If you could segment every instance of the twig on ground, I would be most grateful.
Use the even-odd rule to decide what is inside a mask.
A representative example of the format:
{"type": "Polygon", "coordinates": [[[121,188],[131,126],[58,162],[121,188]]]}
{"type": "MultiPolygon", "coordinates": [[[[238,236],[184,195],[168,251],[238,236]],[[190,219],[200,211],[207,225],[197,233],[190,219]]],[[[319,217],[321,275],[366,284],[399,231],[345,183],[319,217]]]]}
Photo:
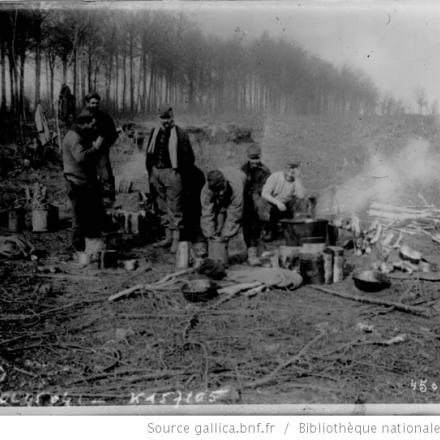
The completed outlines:
{"type": "Polygon", "coordinates": [[[191,273],[197,269],[194,268],[189,268],[169,274],[157,281],[153,283],[149,284],[138,284],[132,287],[123,290],[111,295],[107,300],[111,302],[121,298],[129,295],[139,290],[153,290],[168,287],[170,281],[182,275],[191,273]]]}
{"type": "Polygon", "coordinates": [[[404,312],[426,317],[430,317],[431,313],[427,310],[423,308],[412,306],[407,305],[400,303],[391,301],[381,300],[365,296],[354,296],[333,290],[319,286],[310,285],[309,287],[316,290],[337,296],[354,301],[370,304],[382,305],[388,307],[393,307],[397,310],[404,312]]]}
{"type": "Polygon", "coordinates": [[[283,369],[298,361],[309,349],[313,344],[323,337],[326,333],[323,329],[317,336],[310,341],[295,355],[291,357],[278,366],[270,373],[262,378],[249,382],[243,384],[243,388],[254,388],[260,386],[265,385],[271,382],[275,379],[277,374],[283,369]]]}

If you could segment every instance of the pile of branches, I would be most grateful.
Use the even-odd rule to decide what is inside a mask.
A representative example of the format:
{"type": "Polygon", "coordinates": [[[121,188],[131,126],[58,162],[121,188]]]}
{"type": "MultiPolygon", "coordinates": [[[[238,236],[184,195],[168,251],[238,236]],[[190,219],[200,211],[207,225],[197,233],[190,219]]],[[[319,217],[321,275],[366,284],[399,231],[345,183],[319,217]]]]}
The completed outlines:
{"type": "Polygon", "coordinates": [[[432,231],[440,227],[440,209],[433,205],[425,205],[420,207],[412,206],[406,206],[402,207],[383,203],[375,202],[372,203],[368,212],[370,216],[374,217],[382,224],[397,230],[397,229],[409,235],[414,235],[420,233],[432,231]]]}

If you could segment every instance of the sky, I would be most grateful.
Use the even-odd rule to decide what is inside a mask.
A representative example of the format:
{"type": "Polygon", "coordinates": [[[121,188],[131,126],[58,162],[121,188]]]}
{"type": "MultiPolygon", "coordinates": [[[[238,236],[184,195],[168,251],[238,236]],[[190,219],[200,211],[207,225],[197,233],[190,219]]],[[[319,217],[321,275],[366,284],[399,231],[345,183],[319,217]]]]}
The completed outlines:
{"type": "Polygon", "coordinates": [[[440,100],[440,4],[430,1],[370,1],[356,0],[348,1],[269,1],[203,1],[183,2],[168,0],[159,5],[162,9],[182,10],[206,33],[228,38],[238,33],[246,35],[244,41],[249,41],[267,31],[274,37],[283,37],[300,45],[311,53],[340,66],[346,63],[366,73],[375,83],[381,92],[388,92],[416,108],[415,89],[422,87],[426,92],[428,101],[440,100]]]}

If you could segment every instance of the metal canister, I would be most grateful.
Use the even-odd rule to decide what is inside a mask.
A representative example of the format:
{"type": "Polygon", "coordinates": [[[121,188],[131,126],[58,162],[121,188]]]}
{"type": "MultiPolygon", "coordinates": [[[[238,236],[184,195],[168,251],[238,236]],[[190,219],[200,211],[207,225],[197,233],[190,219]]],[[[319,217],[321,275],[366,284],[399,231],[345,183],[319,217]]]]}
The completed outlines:
{"type": "Polygon", "coordinates": [[[333,281],[333,273],[334,259],[332,251],[329,249],[325,249],[323,253],[324,271],[324,279],[326,284],[331,284],[333,281]]]}
{"type": "Polygon", "coordinates": [[[24,229],[25,225],[25,216],[26,212],[25,209],[21,208],[14,208],[16,209],[11,209],[8,214],[8,227],[9,231],[14,232],[20,232],[24,229]]]}
{"type": "Polygon", "coordinates": [[[117,251],[113,250],[104,250],[100,252],[98,262],[98,268],[102,269],[113,268],[117,267],[118,261],[118,255],[117,251]]]}
{"type": "Polygon", "coordinates": [[[335,283],[343,281],[343,270],[344,256],[344,252],[343,248],[337,247],[333,247],[334,256],[333,261],[334,259],[333,270],[333,282],[335,283]]]}
{"type": "Polygon", "coordinates": [[[130,218],[130,232],[133,234],[138,234],[139,232],[139,213],[132,212],[130,218]]]}
{"type": "Polygon", "coordinates": [[[222,264],[227,265],[229,257],[228,256],[228,243],[211,240],[208,243],[208,255],[212,260],[221,262],[222,264]]]}
{"type": "Polygon", "coordinates": [[[131,216],[132,216],[131,212],[124,211],[124,232],[127,233],[131,233],[131,216]]]}
{"type": "Polygon", "coordinates": [[[303,277],[305,284],[324,284],[324,278],[323,259],[321,254],[301,254],[301,274],[303,277]]]}
{"type": "Polygon", "coordinates": [[[178,245],[178,247],[176,255],[176,269],[186,269],[189,267],[190,259],[190,243],[187,241],[180,241],[178,245]]]}

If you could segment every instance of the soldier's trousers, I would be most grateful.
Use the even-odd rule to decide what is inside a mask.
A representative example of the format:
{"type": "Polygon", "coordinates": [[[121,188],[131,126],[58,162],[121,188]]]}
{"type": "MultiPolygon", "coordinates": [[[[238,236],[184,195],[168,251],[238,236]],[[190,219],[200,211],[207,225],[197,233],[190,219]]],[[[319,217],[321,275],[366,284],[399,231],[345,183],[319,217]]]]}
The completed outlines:
{"type": "Polygon", "coordinates": [[[150,179],[150,183],[153,187],[156,198],[157,205],[160,211],[166,212],[165,221],[165,226],[171,230],[181,230],[183,227],[183,193],[182,180],[180,172],[171,168],[159,168],[153,167],[150,179]]]}

